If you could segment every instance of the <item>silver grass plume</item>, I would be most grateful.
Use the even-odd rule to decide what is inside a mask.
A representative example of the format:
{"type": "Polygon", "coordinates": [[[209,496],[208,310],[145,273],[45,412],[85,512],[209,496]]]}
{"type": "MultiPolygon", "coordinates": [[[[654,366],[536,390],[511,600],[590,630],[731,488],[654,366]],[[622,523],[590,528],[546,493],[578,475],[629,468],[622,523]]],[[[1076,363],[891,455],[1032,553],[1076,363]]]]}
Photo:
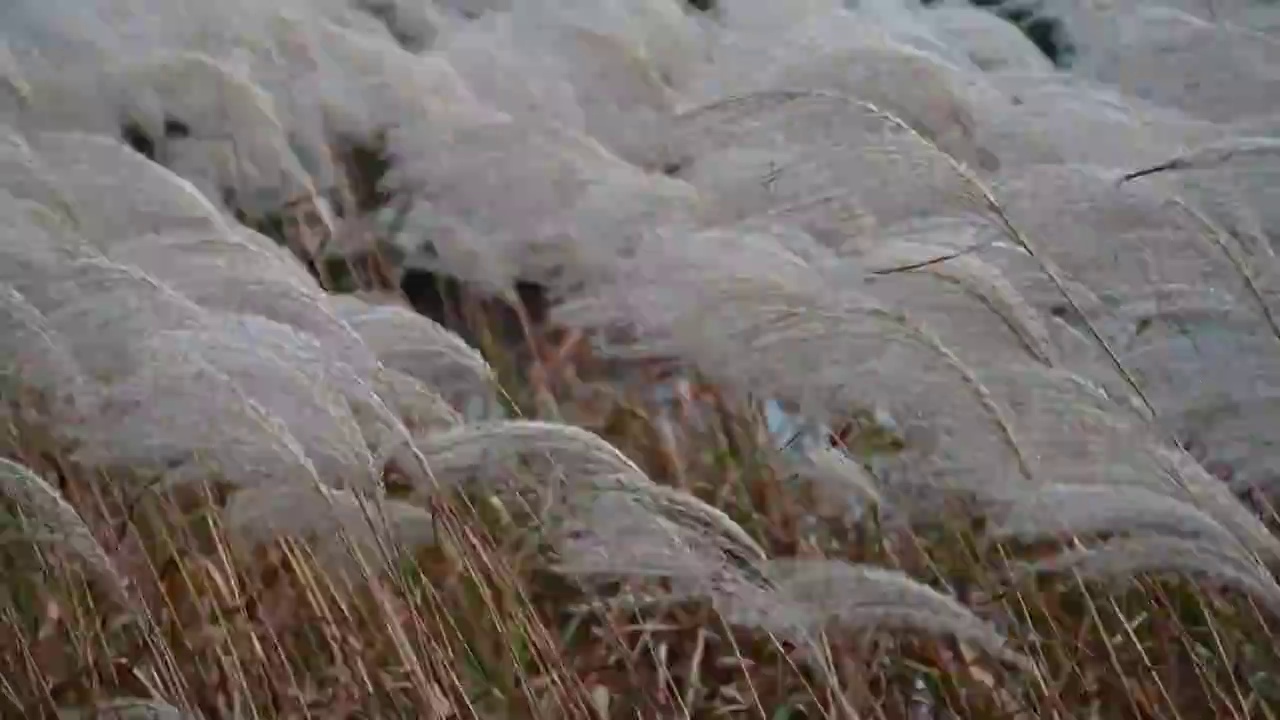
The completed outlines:
{"type": "MultiPolygon", "coordinates": [[[[1219,139],[1197,144],[1187,151],[1126,173],[1121,177],[1121,183],[1141,179],[1165,188],[1177,196],[1174,202],[1189,215],[1203,221],[1206,233],[1227,250],[1238,244],[1243,252],[1242,272],[1249,270],[1267,280],[1267,286],[1274,284],[1274,254],[1266,238],[1274,236],[1280,221],[1276,208],[1276,159],[1280,144],[1272,137],[1250,134],[1238,134],[1233,129],[1219,139]]],[[[1239,127],[1240,133],[1275,132],[1273,120],[1264,128],[1239,127]]]]}
{"type": "Polygon", "coordinates": [[[282,539],[298,540],[308,544],[325,571],[357,574],[362,566],[391,571],[387,564],[401,551],[413,551],[435,543],[435,525],[431,514],[423,509],[403,502],[314,485],[295,484],[286,486],[262,486],[244,490],[233,495],[221,512],[221,517],[235,547],[243,553],[263,544],[282,539]]]}
{"type": "Polygon", "coordinates": [[[1265,157],[1280,155],[1280,139],[1266,137],[1244,137],[1229,139],[1197,148],[1149,167],[1131,171],[1123,175],[1123,180],[1128,181],[1162,172],[1209,169],[1226,164],[1237,158],[1256,157],[1265,157]]]}
{"type": "Polygon", "coordinates": [[[963,6],[931,6],[921,13],[921,20],[940,34],[946,46],[984,72],[1015,72],[1047,74],[1052,70],[1052,63],[1017,26],[996,14],[977,7],[963,6]]]}
{"type": "MultiPolygon", "coordinates": [[[[163,334],[145,345],[139,352],[140,365],[133,376],[104,388],[101,394],[90,398],[84,422],[68,431],[80,444],[72,458],[89,465],[136,472],[158,484],[152,487],[133,487],[132,492],[154,489],[160,492],[219,482],[233,487],[314,485],[319,479],[305,448],[280,419],[245,395],[239,384],[204,360],[198,349],[182,342],[167,342],[163,334]]],[[[321,428],[312,423],[312,433],[321,428]]],[[[314,442],[314,434],[304,437],[314,442]]]]}
{"type": "Polygon", "coordinates": [[[366,34],[323,19],[309,23],[302,30],[303,47],[297,48],[298,56],[289,58],[301,66],[321,71],[310,80],[320,82],[322,105],[334,130],[366,137],[397,122],[409,122],[415,131],[428,131],[437,122],[444,123],[480,113],[489,114],[450,65],[441,57],[431,54],[417,55],[403,50],[374,35],[366,34]]]}
{"type": "MultiPolygon", "coordinates": [[[[1006,343],[995,343],[989,334],[976,330],[981,320],[976,317],[973,323],[964,322],[966,303],[951,296],[958,295],[976,300],[979,312],[1006,326],[1016,340],[1031,357],[1048,365],[1054,364],[1054,351],[1046,329],[1037,313],[995,267],[979,259],[942,246],[882,240],[876,247],[857,257],[858,264],[871,274],[887,277],[873,279],[869,292],[882,298],[887,294],[884,289],[894,288],[892,296],[923,317],[935,316],[939,319],[933,324],[965,325],[965,332],[990,346],[1001,347],[1006,343]],[[932,283],[911,282],[912,277],[928,276],[932,283]]],[[[970,345],[957,336],[953,341],[967,351],[970,345]]]]}
{"type": "Polygon", "coordinates": [[[973,111],[965,94],[963,77],[955,68],[929,55],[901,45],[868,43],[864,46],[843,51],[805,57],[772,73],[769,83],[776,87],[819,89],[847,93],[895,115],[949,155],[973,169],[992,164],[974,137],[973,111]],[[852,66],[857,69],[853,76],[840,70],[852,66]]]}
{"type": "MultiPolygon", "coordinates": [[[[707,539],[719,537],[747,557],[764,557],[764,552],[740,527],[720,511],[683,492],[655,484],[638,466],[602,438],[582,428],[539,421],[503,421],[468,425],[432,435],[418,445],[431,471],[434,482],[445,488],[479,489],[492,492],[505,488],[532,489],[559,515],[580,520],[582,511],[607,521],[598,514],[602,507],[624,508],[641,516],[660,515],[682,528],[696,530],[707,539]],[[529,469],[521,471],[514,463],[522,463],[529,469]],[[532,479],[522,479],[523,472],[531,473],[532,479]]],[[[607,524],[597,531],[607,531],[607,524]]]]}
{"type": "Polygon", "coordinates": [[[51,282],[43,290],[44,297],[27,296],[48,318],[50,326],[66,340],[69,349],[88,375],[97,380],[108,382],[128,376],[138,365],[133,353],[145,338],[166,330],[189,330],[201,327],[210,319],[207,312],[168,286],[133,268],[116,264],[106,260],[80,260],[66,265],[62,277],[51,282]]]}
{"type": "Polygon", "coordinates": [[[157,238],[153,236],[114,246],[107,254],[113,260],[132,265],[181,292],[186,297],[205,309],[237,315],[259,316],[313,336],[333,355],[354,368],[370,368],[374,362],[370,351],[355,332],[327,309],[323,291],[312,281],[308,284],[290,275],[303,269],[294,260],[287,271],[276,261],[243,242],[218,237],[199,239],[157,238]]]}
{"type": "Polygon", "coordinates": [[[1280,566],[1280,539],[1273,534],[1264,522],[1232,493],[1229,486],[1211,474],[1186,451],[1174,444],[1158,444],[1150,450],[1154,462],[1164,474],[1168,481],[1203,511],[1233,533],[1244,547],[1269,566],[1280,566]]]}
{"type": "MultiPolygon", "coordinates": [[[[514,4],[512,18],[517,29],[554,44],[560,38],[558,31],[581,29],[615,38],[630,48],[633,54],[649,63],[664,85],[676,90],[683,88],[693,67],[699,59],[700,43],[700,29],[678,1],[666,0],[639,3],[615,0],[598,3],[575,2],[542,3],[535,5],[514,4]]],[[[581,93],[590,94],[591,88],[581,88],[581,93]]],[[[563,61],[572,62],[579,59],[571,56],[563,61]]]]}
{"type": "Polygon", "coordinates": [[[827,447],[823,444],[808,448],[797,458],[788,462],[788,469],[798,477],[813,484],[820,504],[812,511],[818,514],[831,513],[836,519],[847,521],[851,524],[863,516],[867,509],[882,502],[882,493],[877,479],[863,466],[841,449],[827,447]]]}
{"type": "Polygon", "coordinates": [[[72,410],[85,384],[81,371],[62,341],[49,326],[46,318],[17,291],[4,283],[0,283],[0,400],[7,402],[18,401],[21,392],[28,389],[37,391],[48,404],[45,409],[55,421],[72,410]]]}
{"type": "Polygon", "coordinates": [[[187,331],[158,333],[149,343],[160,347],[170,344],[196,355],[206,363],[231,379],[244,395],[264,410],[277,416],[301,445],[309,459],[313,462],[322,482],[337,486],[372,487],[378,484],[373,458],[360,427],[340,387],[333,386],[325,374],[290,355],[277,353],[259,337],[239,331],[234,322],[220,328],[207,326],[187,331]]]}
{"type": "Polygon", "coordinates": [[[333,296],[327,299],[328,306],[338,318],[350,326],[383,365],[416,378],[456,403],[455,408],[466,409],[469,399],[478,398],[491,403],[493,396],[493,373],[482,356],[459,336],[436,322],[405,307],[393,305],[374,305],[352,297],[333,296]]]}
{"type": "Polygon", "coordinates": [[[509,255],[504,244],[494,242],[461,218],[449,215],[429,201],[419,199],[406,213],[395,207],[384,208],[375,219],[377,230],[393,236],[393,242],[406,253],[403,267],[450,275],[504,299],[514,298],[519,258],[509,255]]]}
{"type": "Polygon", "coordinates": [[[654,59],[647,56],[627,38],[566,24],[552,31],[543,49],[559,59],[559,72],[574,88],[578,106],[582,108],[585,132],[625,161],[643,162],[648,158],[643,141],[637,143],[635,138],[649,136],[672,112],[678,100],[660,76],[654,59]]]}
{"type": "Polygon", "coordinates": [[[78,228],[85,238],[101,248],[148,233],[191,232],[226,234],[231,229],[214,205],[187,180],[144,157],[119,141],[99,135],[68,133],[37,133],[28,139],[50,174],[72,203],[78,228]]]}
{"type": "Polygon", "coordinates": [[[625,496],[607,495],[591,505],[589,514],[574,517],[557,543],[559,571],[582,580],[664,578],[671,583],[661,597],[667,601],[708,598],[730,624],[765,630],[779,637],[807,645],[825,628],[906,630],[956,636],[1008,661],[1020,662],[1020,658],[1006,647],[1001,635],[957,601],[898,572],[831,561],[768,560],[762,555],[740,553],[743,547],[715,541],[724,526],[701,528],[682,517],[672,519],[657,513],[640,511],[625,496]]]}
{"type": "Polygon", "coordinates": [[[413,436],[421,438],[462,425],[464,421],[463,415],[434,390],[413,376],[384,366],[377,369],[372,380],[374,389],[391,410],[400,418],[413,436]]]}
{"type": "Polygon", "coordinates": [[[602,578],[670,579],[682,597],[715,597],[719,587],[739,587],[751,583],[751,566],[764,560],[766,554],[748,534],[721,511],[682,491],[654,483],[629,460],[604,440],[580,428],[533,421],[512,421],[462,427],[427,437],[420,446],[435,479],[443,486],[502,493],[503,488],[533,491],[539,534],[552,544],[558,572],[587,584],[602,578]],[[512,465],[517,459],[529,464],[524,471],[512,465]]]}
{"type": "Polygon", "coordinates": [[[665,579],[672,583],[671,589],[663,596],[670,600],[685,600],[693,598],[714,598],[729,584],[753,588],[749,570],[764,557],[732,553],[731,547],[700,531],[651,511],[621,493],[601,495],[564,520],[561,527],[549,528],[557,556],[554,567],[559,573],[588,585],[596,581],[665,579]]]}
{"type": "Polygon", "coordinates": [[[18,199],[30,200],[50,208],[58,208],[64,212],[69,210],[69,202],[58,187],[56,182],[32,149],[21,132],[5,125],[0,119],[0,189],[18,199]]]}
{"type": "Polygon", "coordinates": [[[724,552],[729,556],[740,560],[753,561],[766,557],[765,551],[725,513],[683,490],[669,486],[653,484],[647,492],[635,494],[623,487],[623,495],[634,502],[638,511],[658,514],[683,528],[696,532],[704,538],[704,547],[713,548],[724,552]]]}
{"type": "Polygon", "coordinates": [[[937,463],[928,478],[975,492],[992,483],[992,473],[1011,478],[1029,476],[1031,470],[1009,417],[971,370],[930,331],[896,309],[884,306],[858,287],[829,282],[820,271],[764,236],[654,234],[633,261],[623,263],[619,279],[557,309],[561,322],[611,332],[624,330],[634,337],[618,348],[604,346],[604,352],[688,359],[713,376],[740,389],[797,403],[802,413],[824,423],[882,403],[894,417],[913,419],[906,432],[927,432],[946,445],[917,448],[928,463],[937,463]]]}
{"type": "Polygon", "coordinates": [[[319,286],[317,279],[297,263],[297,257],[287,246],[279,244],[276,240],[245,226],[233,227],[233,237],[236,241],[246,243],[270,258],[272,263],[285,265],[288,269],[281,268],[280,279],[289,281],[308,289],[319,286]]]}
{"type": "Polygon", "coordinates": [[[111,560],[76,510],[48,483],[29,468],[0,457],[0,495],[15,506],[26,539],[57,553],[63,553],[77,561],[117,599],[127,599],[129,594],[124,577],[119,574],[111,560]]]}
{"type": "Polygon", "coordinates": [[[1256,324],[1256,318],[1242,310],[1242,300],[1221,288],[1180,283],[1164,283],[1151,285],[1137,292],[1132,293],[1099,324],[1119,349],[1138,350],[1143,346],[1200,329],[1218,326],[1241,332],[1250,332],[1249,325],[1256,324]]]}
{"type": "MultiPolygon", "coordinates": [[[[1156,188],[1129,184],[1116,187],[1117,172],[1108,167],[1071,165],[1043,165],[1019,169],[1002,177],[992,189],[1013,224],[1029,237],[1042,239],[1043,251],[1067,278],[1078,281],[1098,295],[1139,291],[1152,284],[1185,284],[1216,287],[1243,296],[1245,292],[1238,272],[1205,235],[1203,225],[1172,205],[1169,196],[1156,188]]],[[[998,266],[1032,304],[1043,311],[1061,302],[1061,293],[1044,280],[1042,269],[1019,252],[1012,252],[994,246],[980,256],[998,266]]]]}
{"type": "Polygon", "coordinates": [[[1021,582],[1031,575],[1075,572],[1081,578],[1115,586],[1127,583],[1140,574],[1176,573],[1193,579],[1215,583],[1246,593],[1274,613],[1280,613],[1280,589],[1271,573],[1251,556],[1240,551],[1238,547],[1179,537],[1140,535],[1110,540],[1097,546],[1073,549],[1048,559],[1029,563],[1015,573],[1014,582],[1021,582]]]}
{"type": "Polygon", "coordinates": [[[1100,485],[1090,486],[1062,485],[1027,491],[1010,502],[998,522],[987,528],[984,535],[996,539],[1010,538],[1026,541],[1050,538],[1116,533],[1164,536],[1237,546],[1239,542],[1233,534],[1189,501],[1141,487],[1100,485]]]}
{"type": "Polygon", "coordinates": [[[1130,95],[1140,96],[1151,102],[1219,123],[1276,112],[1278,82],[1271,70],[1278,56],[1274,37],[1228,22],[1199,17],[1178,8],[1138,3],[1105,14],[1092,6],[1060,4],[1055,9],[1072,22],[1073,34],[1087,43],[1088,52],[1078,53],[1073,65],[1074,74],[1096,79],[1130,95]]]}
{"type": "Polygon", "coordinates": [[[62,216],[35,201],[16,198],[0,190],[0,210],[6,219],[6,225],[0,232],[0,280],[10,285],[43,310],[49,310],[48,305],[40,300],[48,295],[47,285],[66,277],[69,265],[76,260],[101,259],[101,255],[72,230],[69,216],[62,216]]]}
{"type": "Polygon", "coordinates": [[[568,237],[542,237],[538,231],[559,219],[565,211],[581,200],[592,186],[635,171],[588,137],[551,126],[520,124],[506,118],[468,123],[457,129],[404,139],[414,144],[413,152],[395,162],[384,183],[391,190],[424,195],[437,219],[425,226],[441,225],[441,254],[435,260],[444,270],[491,287],[514,279],[502,277],[514,270],[522,280],[546,281],[547,268],[574,264],[576,255],[582,251],[568,237]],[[459,220],[464,224],[459,238],[452,238],[449,226],[459,220]],[[458,252],[459,239],[468,239],[476,246],[458,252]],[[481,261],[491,257],[492,267],[481,261]],[[527,240],[532,233],[539,241],[527,240]]]}
{"type": "Polygon", "coordinates": [[[115,245],[105,254],[112,260],[137,267],[161,279],[172,279],[188,296],[192,287],[188,283],[202,281],[205,288],[231,277],[270,280],[288,284],[302,291],[319,291],[320,286],[294,256],[274,241],[247,228],[235,228],[233,234],[169,233],[140,235],[129,241],[115,245]],[[206,279],[199,274],[204,270],[213,277],[206,279]]]}
{"type": "MultiPolygon", "coordinates": [[[[473,54],[420,52],[398,36],[411,4],[376,0],[386,19],[344,2],[285,2],[266,9],[238,0],[210,11],[192,3],[111,0],[68,22],[39,3],[0,42],[29,49],[24,30],[35,25],[58,79],[21,51],[0,72],[0,116],[7,116],[4,79],[18,92],[23,126],[114,133],[113,110],[140,95],[115,76],[118,59],[140,80],[152,131],[173,111],[196,132],[161,149],[161,159],[212,193],[211,176],[241,181],[295,150],[323,186],[335,185],[332,143],[384,138],[394,167],[387,190],[423,195],[422,237],[456,222],[469,253],[441,265],[475,263],[500,280],[584,262],[607,269],[564,316],[610,332],[611,353],[682,355],[746,390],[789,397],[822,422],[846,416],[857,405],[886,405],[901,431],[903,450],[873,460],[905,472],[876,475],[881,496],[892,503],[899,487],[961,486],[1039,517],[1051,499],[1079,508],[1105,497],[1107,509],[1059,516],[1065,532],[1136,532],[1168,554],[1203,544],[1207,556],[1276,558],[1275,539],[1228,492],[1268,482],[1266,431],[1274,414],[1274,340],[1218,305],[1240,306],[1242,274],[1175,205],[1185,197],[1223,226],[1255,237],[1247,266],[1269,270],[1266,172],[1241,177],[1222,163],[1268,158],[1270,140],[1244,149],[1260,131],[1206,122],[1087,82],[1101,77],[1215,119],[1271,113],[1273,44],[1252,33],[1165,9],[1124,7],[1111,19],[1086,6],[1067,10],[1085,44],[1076,73],[978,72],[967,62],[975,35],[955,41],[921,32],[925,14],[869,5],[844,13],[835,1],[724,0],[722,18],[705,24],[709,60],[700,66],[675,3],[447,3],[504,10],[486,30],[473,23],[473,54]],[[995,194],[1017,225],[1064,267],[1086,318],[1071,317],[1037,259],[992,233],[988,211],[940,154],[854,99],[796,89],[828,86],[883,105],[939,148],[997,177],[995,194]],[[1101,324],[1154,401],[1158,424],[1129,407],[1107,370],[1081,349],[1080,322],[1101,324]],[[480,61],[494,56],[518,66],[526,55],[539,61],[524,82],[563,91],[554,99],[506,92],[480,61]],[[720,235],[671,232],[669,244],[644,239],[644,229],[761,219],[793,225],[791,233],[739,226],[720,235]],[[618,156],[677,176],[660,192],[624,209],[646,185],[618,156]],[[847,276],[800,248],[805,232],[846,259],[847,276]],[[882,227],[927,219],[956,221],[914,240],[882,227]],[[183,56],[190,85],[146,75],[183,56]],[[900,273],[880,261],[921,263],[934,248],[957,257],[900,273]],[[1211,447],[1196,458],[1169,446],[1163,430],[1211,447]],[[1114,185],[1134,167],[1138,176],[1197,169],[1196,175],[1114,185]],[[673,119],[674,88],[686,89],[698,107],[673,119]],[[1206,290],[1204,304],[1164,296],[1177,287],[1206,290]],[[1135,41],[1121,44],[1100,20],[1120,25],[1135,41]],[[209,136],[228,129],[238,136],[234,148],[209,136]],[[746,97],[722,97],[736,87],[767,88],[746,97]],[[237,122],[213,103],[232,97],[237,122]]],[[[62,344],[117,397],[145,396],[152,359],[180,349],[199,362],[175,375],[201,379],[138,415],[154,419],[193,405],[201,388],[277,419],[330,482],[374,477],[379,456],[412,438],[431,450],[450,486],[493,469],[483,444],[514,442],[535,475],[579,469],[596,501],[571,507],[592,543],[658,574],[715,576],[717,599],[764,584],[726,561],[710,515],[643,481],[631,465],[562,430],[462,426],[430,392],[451,387],[358,344],[333,324],[294,265],[255,272],[241,249],[224,265],[207,246],[188,254],[187,243],[227,234],[211,203],[110,137],[34,132],[30,144],[0,144],[0,276],[26,304],[12,314],[21,331],[62,344]],[[84,236],[117,263],[143,270],[113,289],[64,223],[75,217],[84,236]],[[282,331],[208,311],[250,313],[288,327],[282,331]]],[[[306,177],[271,179],[269,170],[246,184],[282,197],[306,177]]],[[[192,440],[177,431],[162,456],[177,457],[192,440]]],[[[1159,566],[1155,553],[1116,572],[1159,566]]],[[[1124,560],[1131,536],[1108,545],[1124,560]]],[[[267,438],[271,452],[293,447],[267,438]]]]}
{"type": "Polygon", "coordinates": [[[896,133],[883,115],[851,97],[828,91],[797,89],[767,89],[722,97],[683,110],[669,121],[661,134],[653,140],[659,161],[680,171],[689,161],[737,147],[751,147],[763,149],[809,145],[820,146],[863,145],[896,133]]]}
{"type": "Polygon", "coordinates": [[[1073,74],[1004,72],[984,75],[995,91],[976,106],[982,137],[999,157],[1004,170],[1040,164],[1082,163],[1095,165],[1122,166],[1158,162],[1182,148],[1220,135],[1219,126],[1139,99],[1073,74]]]}
{"type": "Polygon", "coordinates": [[[1210,393],[1194,399],[1173,416],[1169,423],[1183,442],[1188,451],[1200,465],[1237,494],[1245,494],[1255,490],[1271,498],[1280,487],[1280,476],[1276,472],[1276,446],[1265,439],[1260,442],[1258,436],[1259,428],[1265,426],[1277,411],[1280,401],[1273,389],[1268,388],[1250,393],[1242,390],[1238,392],[1210,393]]]}
{"type": "Polygon", "coordinates": [[[862,214],[882,226],[945,211],[982,217],[989,215],[986,203],[972,180],[956,170],[955,161],[887,117],[885,128],[867,138],[852,138],[835,147],[806,143],[778,146],[735,146],[716,152],[693,156],[684,162],[678,176],[704,193],[711,221],[723,224],[766,212],[794,214],[794,209],[837,192],[846,196],[843,200],[823,202],[802,216],[806,224],[819,229],[836,245],[849,241],[834,232],[840,217],[862,214]]]}
{"type": "Polygon", "coordinates": [[[412,52],[420,52],[432,46],[443,29],[450,26],[450,20],[436,3],[420,3],[409,0],[357,0],[351,3],[353,8],[363,11],[385,23],[388,31],[402,47],[412,52]]]}
{"type": "Polygon", "coordinates": [[[908,630],[937,635],[950,635],[981,648],[995,657],[1020,664],[1026,661],[1009,649],[1003,636],[989,623],[983,620],[954,598],[919,582],[899,571],[829,560],[789,560],[775,559],[763,566],[773,590],[761,596],[763,606],[750,603],[728,611],[727,619],[768,629],[784,636],[814,636],[825,627],[835,626],[856,630],[908,630]]]}
{"type": "Polygon", "coordinates": [[[537,228],[534,252],[521,254],[523,269],[545,284],[553,297],[563,296],[582,284],[603,281],[611,276],[617,258],[633,254],[643,235],[655,227],[674,226],[697,226],[708,221],[711,207],[690,184],[679,179],[622,168],[588,185],[572,206],[537,228]]]}
{"type": "Polygon", "coordinates": [[[280,207],[293,199],[312,196],[316,191],[287,143],[286,132],[277,117],[271,97],[254,84],[245,71],[198,52],[181,52],[173,54],[151,56],[124,71],[123,80],[132,95],[129,116],[153,138],[160,138],[156,161],[199,186],[207,197],[219,199],[224,188],[233,190],[240,209],[257,215],[280,207]],[[177,118],[187,128],[186,137],[169,138],[165,131],[166,118],[177,118]]]}
{"type": "Polygon", "coordinates": [[[220,314],[209,317],[207,332],[188,336],[197,342],[208,343],[209,351],[234,362],[255,355],[267,355],[300,373],[316,387],[339,394],[358,425],[371,450],[385,460],[385,454],[399,452],[408,442],[407,432],[374,391],[370,382],[378,361],[361,342],[345,347],[323,343],[315,336],[260,316],[220,314]]]}
{"type": "MultiPolygon", "coordinates": [[[[1096,519],[1065,512],[1062,520],[1077,523],[1080,532],[1125,532],[1124,506],[1132,507],[1133,498],[1145,497],[1136,491],[1148,491],[1166,500],[1151,500],[1156,505],[1196,510],[1204,519],[1229,534],[1236,545],[1271,562],[1280,557],[1280,542],[1221,482],[1206,473],[1187,453],[1170,444],[1169,438],[1137,412],[1113,401],[1100,387],[1067,372],[1032,365],[986,369],[981,375],[986,385],[1013,408],[1022,440],[1036,459],[1038,479],[1043,483],[993,485],[989,496],[995,503],[997,524],[1004,515],[999,509],[1001,503],[1035,502],[1038,492],[1054,492],[1053,487],[1109,487],[1118,494],[1115,515],[1101,509],[1096,519]]],[[[1081,490],[1081,496],[1107,492],[1081,490]]]]}
{"type": "Polygon", "coordinates": [[[1270,444],[1260,440],[1258,428],[1265,427],[1276,403],[1273,388],[1280,379],[1280,368],[1274,361],[1275,339],[1246,302],[1225,308],[1223,304],[1232,302],[1227,294],[1205,292],[1171,300],[1163,311],[1129,308],[1128,317],[1136,317],[1125,361],[1142,375],[1170,433],[1203,449],[1197,457],[1237,491],[1271,486],[1275,474],[1268,460],[1270,444]]]}
{"type": "Polygon", "coordinates": [[[31,90],[6,40],[0,38],[0,124],[17,116],[22,108],[28,103],[31,90]]]}
{"type": "Polygon", "coordinates": [[[551,120],[566,127],[581,129],[586,125],[583,110],[579,107],[573,86],[559,73],[554,60],[519,44],[515,36],[518,31],[508,13],[491,14],[460,26],[442,36],[440,45],[436,48],[457,71],[480,100],[500,111],[518,119],[551,120]]]}
{"type": "Polygon", "coordinates": [[[523,459],[538,461],[543,457],[572,483],[596,476],[644,477],[643,471],[632,461],[603,439],[585,429],[549,422],[520,420],[471,424],[430,436],[420,447],[429,460],[436,480],[446,487],[460,486],[476,474],[502,470],[512,461],[523,459]]]}

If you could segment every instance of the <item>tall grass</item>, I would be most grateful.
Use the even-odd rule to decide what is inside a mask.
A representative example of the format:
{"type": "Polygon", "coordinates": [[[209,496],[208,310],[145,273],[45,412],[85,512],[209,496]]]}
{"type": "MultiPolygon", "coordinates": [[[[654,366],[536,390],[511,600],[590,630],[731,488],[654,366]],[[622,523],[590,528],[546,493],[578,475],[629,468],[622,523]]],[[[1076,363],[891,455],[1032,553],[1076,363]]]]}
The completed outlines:
{"type": "Polygon", "coordinates": [[[1274,419],[1280,336],[1274,317],[1277,72],[1275,13],[1236,3],[1001,6],[1003,17],[1055,17],[1072,35],[1070,68],[1060,69],[1002,18],[965,7],[799,0],[652,0],[192,2],[25,0],[0,10],[0,707],[3,717],[350,718],[1273,718],[1280,709],[1274,419]]]}

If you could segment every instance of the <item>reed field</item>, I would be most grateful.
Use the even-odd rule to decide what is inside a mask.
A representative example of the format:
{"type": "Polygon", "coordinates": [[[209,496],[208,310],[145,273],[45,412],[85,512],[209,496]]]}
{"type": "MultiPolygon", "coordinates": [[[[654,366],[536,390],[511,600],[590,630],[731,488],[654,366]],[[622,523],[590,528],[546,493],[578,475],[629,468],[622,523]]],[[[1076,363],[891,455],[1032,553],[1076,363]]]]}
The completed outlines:
{"type": "Polygon", "coordinates": [[[1273,0],[714,0],[10,0],[0,3],[0,718],[220,720],[625,720],[750,718],[760,720],[1277,720],[1280,716],[1280,258],[1280,6],[1273,0]]]}

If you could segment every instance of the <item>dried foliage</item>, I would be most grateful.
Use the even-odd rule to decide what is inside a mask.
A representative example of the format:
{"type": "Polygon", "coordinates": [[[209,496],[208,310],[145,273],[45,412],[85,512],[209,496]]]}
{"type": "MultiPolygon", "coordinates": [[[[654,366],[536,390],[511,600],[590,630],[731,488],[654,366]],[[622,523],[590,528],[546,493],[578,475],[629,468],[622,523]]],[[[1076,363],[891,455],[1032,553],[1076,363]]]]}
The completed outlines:
{"type": "Polygon", "coordinates": [[[799,0],[283,0],[16,1],[0,7],[0,572],[0,713],[7,717],[850,718],[1269,717],[1280,700],[1276,426],[1280,290],[1279,14],[1251,0],[997,3],[996,13],[950,2],[799,0]],[[1047,21],[1071,51],[1045,57],[1047,21]]]}

